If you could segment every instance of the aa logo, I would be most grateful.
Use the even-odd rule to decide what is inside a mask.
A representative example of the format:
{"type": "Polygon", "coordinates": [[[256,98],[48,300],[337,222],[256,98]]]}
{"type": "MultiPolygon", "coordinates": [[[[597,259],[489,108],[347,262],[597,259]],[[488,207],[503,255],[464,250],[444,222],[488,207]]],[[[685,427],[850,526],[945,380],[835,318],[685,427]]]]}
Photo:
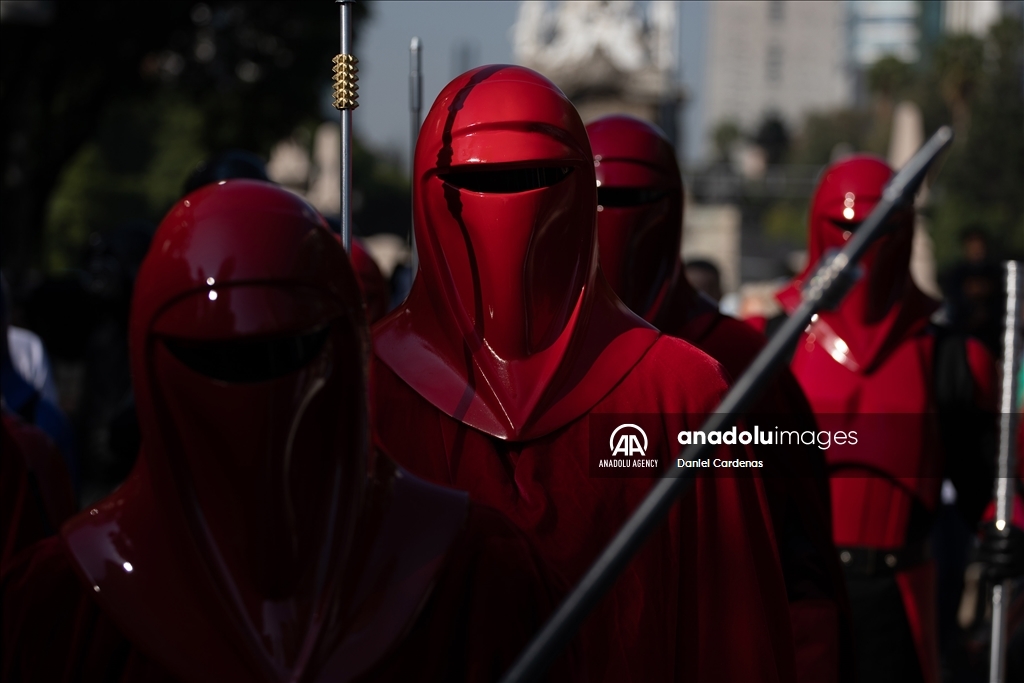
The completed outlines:
{"type": "Polygon", "coordinates": [[[645,456],[648,445],[648,439],[646,433],[639,426],[632,424],[621,424],[612,432],[609,442],[612,457],[617,455],[630,457],[635,456],[645,456]]]}

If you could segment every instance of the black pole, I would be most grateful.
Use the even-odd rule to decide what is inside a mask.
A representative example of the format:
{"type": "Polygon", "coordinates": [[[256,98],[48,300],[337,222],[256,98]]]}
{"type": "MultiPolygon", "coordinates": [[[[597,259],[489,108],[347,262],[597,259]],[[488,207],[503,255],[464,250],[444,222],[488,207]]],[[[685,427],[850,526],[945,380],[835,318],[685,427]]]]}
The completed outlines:
{"type": "MultiPolygon", "coordinates": [[[[953,139],[951,128],[944,126],[938,130],[886,186],[882,199],[840,253],[821,262],[815,274],[805,286],[801,305],[785,322],[726,395],[712,416],[700,427],[703,432],[727,430],[743,410],[756,399],[777,368],[784,363],[787,350],[796,342],[817,310],[837,306],[854,282],[856,265],[875,239],[883,234],[886,221],[899,206],[910,204],[928,169],[937,156],[953,139]]],[[[608,590],[648,536],[664,518],[677,498],[691,487],[695,474],[693,469],[679,466],[680,461],[701,459],[717,446],[703,443],[687,447],[679,454],[676,463],[664,474],[502,679],[502,683],[519,683],[539,679],[576,633],[587,615],[608,590]]]]}

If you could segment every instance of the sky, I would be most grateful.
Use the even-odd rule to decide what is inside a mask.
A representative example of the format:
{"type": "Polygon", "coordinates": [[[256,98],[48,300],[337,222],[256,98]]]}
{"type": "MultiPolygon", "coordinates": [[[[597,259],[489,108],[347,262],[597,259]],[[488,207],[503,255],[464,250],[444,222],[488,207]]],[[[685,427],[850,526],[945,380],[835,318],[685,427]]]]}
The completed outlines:
{"type": "MultiPolygon", "coordinates": [[[[364,27],[355,51],[359,61],[359,107],[353,114],[353,124],[357,135],[373,148],[399,153],[407,168],[410,140],[409,80],[409,45],[413,35],[421,38],[423,62],[423,116],[444,86],[462,71],[482,64],[515,63],[511,40],[511,30],[517,16],[519,2],[493,0],[428,2],[377,0],[371,4],[371,17],[364,27]]],[[[680,3],[680,69],[681,79],[691,98],[684,113],[685,153],[688,160],[696,159],[702,152],[700,136],[700,101],[703,85],[707,0],[687,0],[680,3]]]]}

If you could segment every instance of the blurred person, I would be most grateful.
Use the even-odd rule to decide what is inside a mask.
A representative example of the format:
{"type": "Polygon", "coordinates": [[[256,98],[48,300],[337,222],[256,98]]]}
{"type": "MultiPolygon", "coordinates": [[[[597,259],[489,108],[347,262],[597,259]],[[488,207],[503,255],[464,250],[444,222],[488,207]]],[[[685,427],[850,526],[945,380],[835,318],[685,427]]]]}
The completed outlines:
{"type": "Polygon", "coordinates": [[[722,300],[722,294],[720,272],[717,266],[709,260],[701,259],[693,259],[685,263],[684,271],[686,280],[690,282],[693,288],[706,296],[717,304],[722,300]]]}
{"type": "Polygon", "coordinates": [[[76,422],[82,439],[84,455],[85,500],[91,501],[103,496],[123,481],[133,466],[139,447],[139,434],[135,416],[129,365],[128,328],[130,305],[136,276],[150,245],[155,227],[150,221],[128,220],[103,233],[94,234],[90,240],[86,259],[92,319],[84,350],[84,372],[83,395],[76,422]]]}
{"type": "MultiPolygon", "coordinates": [[[[420,481],[381,455],[370,462],[367,387],[369,337],[357,284],[345,253],[315,209],[294,194],[264,182],[236,180],[203,187],[180,201],[165,218],[155,238],[169,248],[152,251],[140,271],[132,306],[130,355],[144,448],[128,480],[116,491],[63,525],[60,536],[37,544],[13,561],[0,584],[2,611],[0,678],[13,681],[340,681],[489,681],[509,666],[555,603],[544,567],[524,536],[496,513],[471,504],[465,495],[420,481]]],[[[565,681],[574,675],[567,658],[551,675],[565,681]]]]}
{"type": "MultiPolygon", "coordinates": [[[[650,417],[654,425],[644,433],[645,458],[660,458],[661,467],[677,452],[677,432],[697,429],[727,388],[719,363],[680,340],[663,335],[621,305],[598,269],[594,164],[586,132],[575,108],[548,79],[522,66],[492,65],[471,70],[446,85],[432,106],[418,136],[414,164],[414,210],[419,269],[406,301],[374,327],[373,399],[374,435],[378,448],[428,480],[466,490],[474,500],[497,508],[528,534],[564,581],[576,583],[651,488],[651,476],[602,475],[597,469],[614,424],[650,417]]],[[[748,474],[701,477],[644,545],[583,625],[580,640],[587,675],[596,680],[694,680],[791,681],[794,664],[785,590],[760,477],[748,474]]],[[[748,460],[745,447],[721,448],[718,457],[748,460]]]]}
{"type": "MultiPolygon", "coordinates": [[[[836,310],[820,311],[798,342],[790,365],[824,428],[854,430],[860,434],[861,446],[828,449],[832,503],[833,536],[846,572],[861,681],[939,681],[935,566],[929,555],[929,538],[935,519],[943,478],[949,477],[957,491],[957,507],[973,528],[991,492],[995,429],[995,369],[991,356],[981,342],[930,325],[929,318],[939,304],[916,288],[909,271],[914,214],[910,205],[899,208],[890,219],[888,231],[873,244],[859,265],[861,275],[836,310]]],[[[787,315],[801,303],[801,290],[822,258],[839,250],[879,202],[893,171],[882,159],[858,154],[827,167],[812,199],[809,226],[809,266],[776,296],[787,315]]],[[[781,317],[768,323],[770,329],[780,323],[781,317]]]]}
{"type": "MultiPolygon", "coordinates": [[[[680,262],[684,201],[683,185],[673,147],[659,128],[631,116],[613,115],[594,120],[587,126],[598,184],[598,229],[601,269],[616,293],[634,312],[666,333],[689,342],[722,363],[731,378],[738,378],[765,345],[765,338],[747,324],[724,315],[707,295],[690,282],[691,274],[715,276],[704,281],[717,290],[717,269],[707,261],[680,262]]],[[[852,680],[852,649],[848,606],[842,573],[831,537],[831,509],[823,456],[817,447],[798,445],[780,453],[773,446],[758,454],[766,462],[765,482],[786,581],[796,648],[799,681],[852,680]]],[[[747,426],[755,424],[768,431],[781,427],[816,430],[813,414],[792,374],[784,370],[743,419],[747,426]]]]}
{"type": "Polygon", "coordinates": [[[997,260],[992,256],[989,236],[981,226],[974,225],[963,230],[960,236],[961,259],[941,276],[943,294],[946,298],[946,311],[951,327],[961,333],[972,335],[984,343],[992,354],[1001,353],[1002,316],[1004,296],[1002,270],[997,260]]]}
{"type": "MultiPolygon", "coordinates": [[[[0,354],[0,395],[7,410],[18,415],[27,423],[38,427],[53,441],[62,457],[73,482],[77,483],[78,461],[74,433],[70,423],[57,403],[48,397],[45,379],[40,383],[39,371],[35,373],[35,382],[31,381],[22,375],[12,358],[11,352],[20,350],[9,345],[10,334],[9,313],[11,302],[6,278],[0,277],[0,354]]],[[[45,359],[45,352],[39,342],[39,359],[45,359]]],[[[21,365],[25,365],[24,348],[20,348],[21,365]]]]}
{"type": "Polygon", "coordinates": [[[252,179],[270,182],[265,161],[254,153],[238,149],[230,149],[212,156],[200,162],[186,180],[182,192],[182,196],[186,195],[205,185],[215,182],[231,179],[252,179]]]}

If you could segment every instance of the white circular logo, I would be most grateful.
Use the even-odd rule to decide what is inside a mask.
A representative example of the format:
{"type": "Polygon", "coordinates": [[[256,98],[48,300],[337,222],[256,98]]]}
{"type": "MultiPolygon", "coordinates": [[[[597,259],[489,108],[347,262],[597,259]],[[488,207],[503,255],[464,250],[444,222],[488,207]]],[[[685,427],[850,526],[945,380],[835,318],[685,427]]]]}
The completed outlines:
{"type": "Polygon", "coordinates": [[[609,446],[612,456],[621,455],[629,457],[636,456],[645,456],[648,445],[648,438],[643,429],[634,424],[622,424],[613,430],[609,442],[609,446]],[[640,440],[642,437],[642,446],[640,440]]]}

